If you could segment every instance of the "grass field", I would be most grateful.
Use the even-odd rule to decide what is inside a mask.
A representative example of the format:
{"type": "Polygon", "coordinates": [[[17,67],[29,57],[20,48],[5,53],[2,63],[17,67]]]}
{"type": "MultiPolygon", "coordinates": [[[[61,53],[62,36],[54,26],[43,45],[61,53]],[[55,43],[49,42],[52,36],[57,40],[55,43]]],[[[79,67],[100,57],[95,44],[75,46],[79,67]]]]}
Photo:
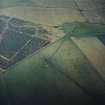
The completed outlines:
{"type": "Polygon", "coordinates": [[[59,104],[64,105],[64,103],[70,104],[71,102],[74,103],[84,103],[86,104],[89,99],[89,97],[91,98],[96,94],[100,96],[103,96],[105,86],[104,86],[102,78],[98,75],[94,67],[91,66],[91,65],[86,59],[82,52],[75,45],[69,37],[65,37],[46,48],[44,48],[30,56],[20,62],[13,67],[11,68],[4,74],[6,82],[8,86],[8,89],[7,89],[10,94],[9,93],[10,102],[14,102],[11,104],[24,104],[28,105],[29,103],[33,105],[34,104],[38,103],[39,104],[46,103],[47,105],[52,103],[57,105],[59,104]]]}
{"type": "Polygon", "coordinates": [[[79,13],[76,9],[64,8],[48,8],[32,7],[26,7],[18,6],[16,7],[4,9],[1,9],[0,11],[0,15],[14,16],[14,17],[29,21],[33,22],[34,23],[45,25],[47,25],[54,26],[63,24],[65,22],[71,21],[69,22],[77,21],[84,22],[85,20],[85,19],[82,15],[81,17],[80,11],[79,13]]]}
{"type": "Polygon", "coordinates": [[[5,8],[14,7],[20,5],[25,6],[26,5],[30,5],[31,7],[32,3],[30,0],[8,0],[10,1],[6,0],[0,0],[0,9],[5,8]]]}
{"type": "Polygon", "coordinates": [[[95,36],[99,36],[104,35],[105,31],[105,25],[99,24],[93,24],[95,23],[91,24],[93,23],[83,22],[66,22],[68,23],[63,23],[65,24],[61,25],[61,29],[67,34],[72,35],[70,36],[80,37],[95,36]]]}
{"type": "Polygon", "coordinates": [[[3,105],[8,105],[8,100],[7,91],[5,86],[5,82],[3,73],[0,71],[0,104],[3,105]]]}
{"type": "Polygon", "coordinates": [[[101,103],[105,102],[105,68],[105,42],[104,37],[105,29],[104,0],[41,0],[0,0],[0,68],[0,105],[98,105],[101,103]]]}
{"type": "Polygon", "coordinates": [[[100,40],[96,37],[89,37],[87,38],[73,38],[73,40],[82,51],[93,65],[94,65],[97,70],[105,80],[105,75],[104,77],[105,73],[105,47],[100,40]]]}
{"type": "Polygon", "coordinates": [[[22,6],[29,6],[36,7],[34,6],[43,7],[51,7],[49,8],[53,7],[58,8],[62,7],[67,8],[67,7],[76,8],[76,6],[73,0],[64,0],[66,1],[62,0],[13,0],[15,1],[11,0],[7,1],[9,0],[2,0],[4,1],[0,0],[0,8],[7,8],[21,5],[22,6]]]}
{"type": "Polygon", "coordinates": [[[64,20],[69,21],[77,20],[79,21],[83,20],[88,21],[92,23],[105,23],[105,18],[104,20],[105,14],[105,7],[104,9],[105,1],[103,0],[93,0],[95,1],[89,0],[57,0],[13,0],[0,0],[0,7],[2,10],[1,14],[2,13],[4,13],[4,10],[6,14],[11,15],[18,16],[19,18],[19,14],[22,17],[29,19],[35,22],[38,22],[49,25],[57,24],[61,24],[62,20],[64,23],[64,20]],[[27,7],[31,8],[34,8],[35,13],[33,15],[32,11],[33,9],[32,9],[30,13],[29,14],[30,9],[26,10],[27,7]],[[57,12],[60,8],[60,11],[56,13],[56,11],[49,13],[48,9],[49,10],[51,11],[51,9],[55,9],[57,12]],[[45,12],[42,12],[38,9],[35,8],[42,8],[44,11],[47,10],[45,14],[45,12]],[[55,15],[59,15],[58,16],[59,19],[55,19],[57,18],[54,19],[55,16],[58,17],[55,15]],[[43,14],[41,18],[40,18],[42,20],[39,20],[39,18],[41,15],[39,14],[43,14]],[[60,19],[59,17],[60,14],[63,14],[60,17],[60,19]],[[69,11],[67,15],[66,11],[69,11]],[[63,17],[64,14],[67,17],[63,17]],[[18,7],[21,6],[22,8],[18,7]],[[37,11],[38,11],[40,12],[37,13],[37,11]],[[33,16],[34,18],[34,19],[32,18],[33,16]],[[42,19],[43,16],[44,19],[42,19]],[[77,16],[72,16],[75,15],[77,16]],[[48,21],[45,20],[47,19],[48,21]],[[9,8],[9,12],[8,10],[9,8]],[[48,15],[50,14],[52,15],[48,15]],[[68,17],[69,15],[69,19],[68,17]],[[73,11],[74,10],[76,11],[73,11]],[[25,14],[26,13],[28,14],[25,14]],[[49,16],[49,19],[48,17],[49,16]],[[80,18],[81,17],[83,18],[80,18]],[[53,21],[50,21],[51,20],[53,21]]]}

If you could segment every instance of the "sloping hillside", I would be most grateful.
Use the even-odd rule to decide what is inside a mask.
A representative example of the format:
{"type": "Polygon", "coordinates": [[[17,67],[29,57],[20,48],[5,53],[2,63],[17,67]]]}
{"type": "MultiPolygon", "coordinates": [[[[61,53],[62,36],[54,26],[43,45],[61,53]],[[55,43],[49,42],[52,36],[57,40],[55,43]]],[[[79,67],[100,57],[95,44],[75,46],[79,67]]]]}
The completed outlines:
{"type": "Polygon", "coordinates": [[[47,105],[52,104],[58,105],[79,104],[85,104],[97,102],[103,101],[105,90],[104,80],[102,79],[100,75],[96,70],[90,63],[86,58],[82,52],[80,50],[74,43],[70,38],[69,36],[66,36],[61,39],[48,47],[42,49],[30,56],[23,60],[19,63],[15,65],[15,67],[10,68],[4,75],[6,81],[8,94],[9,96],[9,103],[12,105],[29,105],[29,104],[33,105],[37,104],[42,105],[43,103],[47,105]]]}

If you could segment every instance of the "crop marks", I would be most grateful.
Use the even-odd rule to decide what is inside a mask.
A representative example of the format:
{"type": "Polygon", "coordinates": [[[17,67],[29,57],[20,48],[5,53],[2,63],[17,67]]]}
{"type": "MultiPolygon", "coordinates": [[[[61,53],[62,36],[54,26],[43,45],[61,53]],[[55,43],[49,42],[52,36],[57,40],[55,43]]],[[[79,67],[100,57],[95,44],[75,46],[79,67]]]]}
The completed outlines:
{"type": "Polygon", "coordinates": [[[10,65],[14,64],[28,55],[32,53],[50,42],[48,40],[47,38],[47,34],[48,34],[47,30],[43,29],[41,26],[33,24],[33,23],[11,17],[5,16],[0,16],[0,67],[5,69],[9,67],[10,65]]]}

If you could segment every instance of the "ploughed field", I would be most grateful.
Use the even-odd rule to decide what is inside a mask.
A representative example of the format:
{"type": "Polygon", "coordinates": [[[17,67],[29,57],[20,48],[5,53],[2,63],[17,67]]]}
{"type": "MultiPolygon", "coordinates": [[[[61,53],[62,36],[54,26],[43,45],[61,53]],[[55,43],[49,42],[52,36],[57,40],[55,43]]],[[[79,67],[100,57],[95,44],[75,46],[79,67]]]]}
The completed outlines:
{"type": "Polygon", "coordinates": [[[49,34],[47,30],[43,29],[40,25],[34,24],[30,22],[19,19],[13,17],[5,16],[0,16],[0,68],[6,69],[7,68],[19,61],[23,59],[25,57],[39,49],[49,43],[48,38],[48,34],[49,34]]]}

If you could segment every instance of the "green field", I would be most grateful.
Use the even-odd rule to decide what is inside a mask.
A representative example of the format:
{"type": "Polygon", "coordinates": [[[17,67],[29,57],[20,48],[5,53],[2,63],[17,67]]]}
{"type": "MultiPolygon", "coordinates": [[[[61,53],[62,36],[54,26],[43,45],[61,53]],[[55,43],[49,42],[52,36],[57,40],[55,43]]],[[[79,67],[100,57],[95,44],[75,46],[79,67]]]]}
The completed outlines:
{"type": "Polygon", "coordinates": [[[0,0],[0,8],[2,9],[3,8],[7,8],[21,5],[23,6],[26,5],[30,5],[31,7],[32,3],[31,0],[0,0]]]}
{"type": "Polygon", "coordinates": [[[61,29],[67,34],[72,35],[70,36],[81,37],[87,36],[85,37],[90,36],[97,36],[104,35],[105,31],[105,25],[92,23],[84,22],[66,22],[68,23],[63,23],[65,24],[61,25],[61,29]]]}
{"type": "Polygon", "coordinates": [[[46,7],[54,7],[56,8],[61,7],[66,7],[64,8],[70,7],[75,8],[75,4],[73,0],[64,0],[66,1],[62,0],[0,0],[0,8],[7,8],[17,6],[21,6],[19,5],[24,6],[31,6],[46,7]]]}
{"type": "Polygon", "coordinates": [[[105,104],[105,34],[105,0],[0,0],[0,105],[96,105],[105,104]]]}
{"type": "MultiPolygon", "coordinates": [[[[105,62],[104,64],[105,60],[105,47],[103,43],[102,44],[102,40],[101,42],[97,37],[93,36],[94,37],[82,37],[80,38],[72,37],[72,39],[74,42],[80,49],[91,63],[97,70],[101,75],[105,80],[105,75],[104,77],[105,73],[105,62]]],[[[100,37],[104,35],[102,35],[97,36],[100,37]]]]}
{"type": "Polygon", "coordinates": [[[82,104],[84,103],[85,105],[92,101],[92,102],[97,101],[97,102],[99,101],[94,98],[100,97],[98,98],[102,97],[105,92],[104,90],[105,86],[103,80],[97,72],[95,68],[90,64],[83,54],[79,49],[72,41],[70,37],[66,36],[48,47],[47,48],[43,48],[37,52],[23,60],[7,71],[4,75],[7,85],[7,89],[9,93],[9,100],[10,104],[12,101],[12,105],[16,104],[21,105],[26,105],[30,104],[31,105],[40,104],[44,103],[48,105],[50,104],[61,105],[75,104],[77,103],[82,104]],[[96,97],[93,96],[96,95],[96,97]]]}
{"type": "Polygon", "coordinates": [[[3,74],[0,70],[0,104],[3,105],[8,105],[7,94],[7,90],[4,89],[6,89],[5,86],[5,81],[3,75],[3,74]]]}

